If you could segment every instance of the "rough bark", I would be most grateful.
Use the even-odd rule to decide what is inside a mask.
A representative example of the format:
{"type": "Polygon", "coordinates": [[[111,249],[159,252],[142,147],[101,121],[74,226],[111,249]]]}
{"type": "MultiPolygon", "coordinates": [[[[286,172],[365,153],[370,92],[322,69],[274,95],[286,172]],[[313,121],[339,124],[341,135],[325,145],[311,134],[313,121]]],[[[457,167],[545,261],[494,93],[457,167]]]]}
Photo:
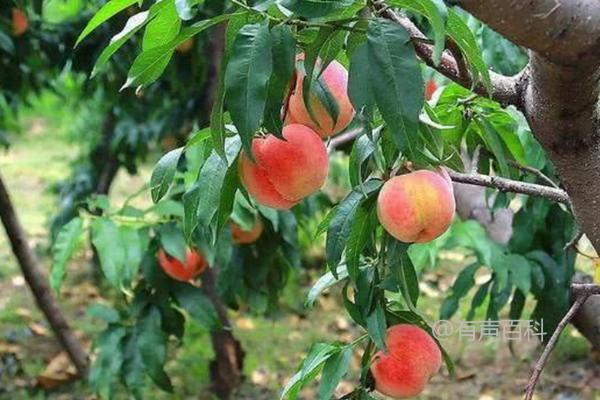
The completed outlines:
{"type": "Polygon", "coordinates": [[[26,234],[19,220],[1,176],[0,177],[0,216],[15,256],[25,279],[30,288],[38,306],[45,316],[52,330],[73,363],[81,377],[87,376],[88,364],[87,354],[80,342],[75,336],[50,289],[47,278],[40,268],[37,258],[28,243],[26,234]]]}
{"type": "Polygon", "coordinates": [[[211,331],[211,339],[216,358],[211,362],[210,367],[212,386],[212,390],[219,399],[224,400],[230,400],[234,391],[242,381],[243,377],[243,362],[245,354],[242,349],[241,344],[235,338],[232,333],[232,327],[227,314],[227,310],[221,300],[216,288],[216,275],[214,267],[208,269],[202,276],[202,289],[205,295],[210,299],[216,310],[223,329],[211,331]]]}

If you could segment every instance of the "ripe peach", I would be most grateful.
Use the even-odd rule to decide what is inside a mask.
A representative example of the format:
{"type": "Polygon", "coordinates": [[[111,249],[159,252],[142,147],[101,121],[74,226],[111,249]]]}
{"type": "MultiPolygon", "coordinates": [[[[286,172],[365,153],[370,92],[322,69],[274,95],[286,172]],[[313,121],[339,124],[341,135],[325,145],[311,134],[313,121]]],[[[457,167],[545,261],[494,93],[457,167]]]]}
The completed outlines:
{"type": "MultiPolygon", "coordinates": [[[[298,70],[296,72],[296,80],[295,89],[289,98],[286,123],[291,124],[298,123],[309,127],[319,134],[323,138],[337,134],[346,128],[352,120],[355,112],[349,98],[347,93],[348,81],[348,73],[342,64],[334,60],[325,69],[319,78],[331,95],[332,99],[337,102],[337,106],[339,111],[335,125],[333,117],[329,113],[327,108],[319,99],[314,90],[311,90],[310,97],[310,103],[315,119],[314,121],[304,102],[303,93],[303,86],[304,74],[298,70]]],[[[318,62],[313,75],[314,80],[319,72],[318,62]]],[[[298,58],[303,59],[302,54],[298,58]]]]}
{"type": "Polygon", "coordinates": [[[285,140],[281,140],[270,134],[263,138],[255,138],[252,143],[252,148],[256,164],[242,151],[239,164],[240,178],[249,193],[262,205],[279,209],[288,209],[292,207],[304,198],[318,191],[324,183],[328,172],[328,160],[326,148],[320,137],[311,129],[303,125],[294,124],[285,126],[282,133],[285,140]]]}
{"type": "Polygon", "coordinates": [[[195,278],[204,272],[208,264],[205,258],[196,249],[187,249],[186,254],[186,260],[185,265],[178,259],[169,255],[162,249],[159,249],[158,256],[159,264],[167,275],[176,280],[186,282],[195,278]]]}
{"type": "Polygon", "coordinates": [[[245,230],[239,225],[234,222],[231,222],[230,225],[233,242],[237,244],[247,244],[254,243],[259,238],[262,233],[264,229],[264,225],[259,216],[250,230],[245,230]]]}
{"type": "Polygon", "coordinates": [[[394,177],[385,183],[379,194],[377,210],[379,220],[388,233],[398,240],[407,243],[421,243],[430,241],[436,238],[446,231],[450,225],[454,216],[455,208],[455,202],[452,187],[442,174],[427,170],[421,170],[394,177]]]}
{"type": "Polygon", "coordinates": [[[436,343],[427,332],[417,326],[405,324],[400,324],[388,328],[386,342],[388,349],[388,355],[381,351],[375,355],[375,360],[371,366],[371,371],[374,377],[376,390],[385,395],[395,398],[406,398],[415,396],[421,393],[429,379],[438,372],[441,366],[442,358],[441,353],[436,343]]]}
{"type": "Polygon", "coordinates": [[[12,30],[13,36],[18,37],[25,33],[28,28],[28,20],[27,16],[24,11],[15,7],[11,9],[12,15],[12,30]]]}
{"type": "Polygon", "coordinates": [[[425,90],[425,99],[428,101],[432,99],[433,95],[437,89],[437,85],[436,82],[432,79],[431,79],[426,83],[425,90]]]}

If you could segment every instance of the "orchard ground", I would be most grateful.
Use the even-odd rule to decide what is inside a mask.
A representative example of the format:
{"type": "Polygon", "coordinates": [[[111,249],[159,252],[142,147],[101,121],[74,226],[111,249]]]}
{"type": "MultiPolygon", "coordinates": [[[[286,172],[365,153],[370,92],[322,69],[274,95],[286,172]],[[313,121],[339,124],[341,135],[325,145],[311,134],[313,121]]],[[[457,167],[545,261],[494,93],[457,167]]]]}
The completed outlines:
{"type": "MultiPolygon", "coordinates": [[[[322,296],[312,309],[304,309],[302,300],[322,269],[323,257],[311,243],[311,233],[301,235],[305,266],[290,282],[283,299],[283,312],[270,318],[250,316],[246,313],[231,313],[235,331],[247,353],[244,369],[247,377],[235,399],[275,400],[286,380],[292,375],[311,343],[320,341],[351,340],[360,334],[350,323],[336,295],[322,296]]],[[[0,238],[0,399],[58,399],[93,398],[91,391],[82,382],[68,383],[70,370],[64,368],[60,350],[35,305],[13,259],[3,231],[0,238]]],[[[49,219],[56,209],[56,196],[51,188],[69,175],[69,163],[79,156],[80,151],[66,133],[69,121],[70,109],[59,106],[61,101],[46,93],[21,115],[22,132],[14,135],[11,150],[0,154],[0,169],[6,179],[18,212],[45,269],[50,265],[47,240],[49,219]]],[[[443,341],[457,364],[457,380],[451,384],[444,367],[441,375],[435,376],[420,399],[519,399],[531,367],[539,352],[534,341],[513,342],[514,357],[505,342],[494,339],[475,341],[455,338],[443,341]]],[[[585,340],[572,329],[568,328],[542,377],[537,399],[600,400],[600,362],[585,340]]],[[[208,333],[191,323],[182,345],[170,347],[175,354],[166,368],[174,378],[175,396],[157,392],[148,393],[147,398],[193,398],[210,399],[208,365],[212,354],[208,333]]],[[[87,316],[85,310],[90,305],[116,299],[114,291],[96,281],[89,260],[91,255],[81,251],[70,265],[69,282],[63,286],[61,302],[74,327],[86,344],[104,327],[87,316]]],[[[464,253],[444,253],[437,267],[423,271],[422,299],[419,307],[431,321],[435,321],[439,307],[456,274],[470,260],[464,253]]],[[[147,181],[154,161],[161,155],[158,149],[141,170],[140,176],[132,177],[121,171],[110,197],[118,205],[147,181]]],[[[344,193],[345,187],[338,185],[345,180],[334,165],[326,190],[333,195],[344,193]]],[[[315,385],[304,390],[301,399],[315,399],[317,392],[315,385]]],[[[455,321],[465,317],[470,303],[464,300],[455,321]]],[[[350,381],[358,374],[359,356],[354,356],[350,381]]],[[[150,196],[145,194],[134,199],[141,204],[150,205],[150,196]]],[[[342,383],[338,389],[340,395],[352,389],[352,384],[342,383]]],[[[484,317],[485,303],[474,319],[480,320],[484,317]]],[[[592,267],[582,262],[581,268],[590,272],[592,267]]],[[[344,163],[338,156],[333,163],[344,163]]],[[[122,394],[116,398],[127,398],[122,394]]]]}

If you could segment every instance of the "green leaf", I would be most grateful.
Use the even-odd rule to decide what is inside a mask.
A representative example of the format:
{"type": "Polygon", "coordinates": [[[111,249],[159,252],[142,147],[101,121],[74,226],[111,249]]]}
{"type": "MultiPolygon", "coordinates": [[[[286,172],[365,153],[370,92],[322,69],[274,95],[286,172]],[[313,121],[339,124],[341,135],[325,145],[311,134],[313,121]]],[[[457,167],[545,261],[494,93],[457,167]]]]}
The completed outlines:
{"type": "Polygon", "coordinates": [[[123,247],[121,246],[119,228],[108,218],[102,217],[92,222],[91,228],[92,238],[92,242],[97,251],[100,260],[101,268],[105,276],[112,285],[118,288],[122,286],[123,271],[125,260],[125,252],[123,247]]]}
{"type": "Polygon", "coordinates": [[[102,398],[111,398],[112,390],[115,385],[115,382],[120,374],[123,361],[122,347],[122,343],[127,333],[123,327],[110,327],[100,334],[95,342],[95,347],[98,353],[90,371],[89,377],[90,383],[98,395],[102,398]]]}
{"type": "Polygon", "coordinates": [[[308,354],[302,363],[298,371],[288,382],[284,388],[282,393],[280,399],[288,398],[290,400],[295,400],[301,387],[316,377],[320,369],[330,356],[340,349],[336,346],[325,343],[315,343],[312,346],[308,354]]]}
{"type": "Polygon", "coordinates": [[[446,23],[448,11],[446,6],[443,0],[390,0],[389,5],[400,7],[422,15],[429,20],[434,32],[434,44],[433,59],[435,65],[439,64],[445,45],[446,23]]]}
{"type": "Polygon", "coordinates": [[[457,45],[469,64],[474,79],[474,84],[480,79],[490,94],[492,90],[492,86],[488,68],[482,57],[481,50],[474,35],[458,13],[452,9],[448,9],[447,30],[448,35],[457,45]]]}
{"type": "Polygon", "coordinates": [[[374,99],[384,120],[390,129],[398,149],[408,157],[413,158],[419,148],[418,139],[419,116],[424,102],[424,91],[421,71],[409,35],[403,27],[393,22],[381,19],[375,19],[369,23],[367,34],[369,69],[369,81],[374,99]]]}
{"type": "Polygon", "coordinates": [[[111,18],[118,13],[137,2],[139,0],[111,0],[102,7],[92,18],[88,23],[77,39],[75,45],[76,46],[86,37],[99,26],[106,21],[111,18]]]}
{"type": "Polygon", "coordinates": [[[83,222],[81,218],[76,217],[61,228],[57,236],[52,249],[53,257],[52,269],[50,276],[50,284],[55,293],[59,294],[62,283],[64,279],[66,264],[72,256],[76,248],[83,231],[83,222]]]}
{"type": "Polygon", "coordinates": [[[155,204],[167,193],[175,175],[178,163],[180,158],[183,153],[184,148],[180,147],[169,152],[162,157],[161,158],[156,165],[153,170],[150,182],[152,199],[155,204]]]}
{"type": "Polygon", "coordinates": [[[367,331],[370,337],[378,348],[384,351],[387,351],[386,341],[385,343],[387,326],[386,325],[385,311],[381,304],[378,303],[376,307],[366,319],[367,331]]]}
{"type": "Polygon", "coordinates": [[[410,310],[417,312],[416,311],[416,307],[419,296],[419,283],[416,271],[408,253],[409,245],[398,241],[392,238],[388,244],[387,261],[388,265],[397,277],[401,292],[410,310]]]}
{"type": "Polygon", "coordinates": [[[348,239],[356,211],[365,197],[377,191],[381,186],[381,181],[377,180],[370,180],[364,184],[364,192],[359,189],[355,189],[335,208],[335,214],[330,222],[326,240],[326,250],[327,262],[330,269],[335,275],[335,271],[340,261],[348,239]]]}
{"type": "Polygon", "coordinates": [[[280,4],[297,15],[308,18],[320,18],[336,12],[341,11],[351,6],[355,3],[355,0],[282,0],[280,4]]]}
{"type": "Polygon", "coordinates": [[[287,25],[277,25],[271,29],[272,46],[273,68],[273,74],[269,81],[268,93],[265,111],[264,125],[272,133],[279,136],[282,129],[282,122],[281,120],[285,97],[289,88],[289,82],[293,79],[295,67],[296,47],[296,41],[291,27],[287,25]]]}
{"type": "Polygon", "coordinates": [[[215,243],[217,238],[226,224],[229,220],[233,210],[236,193],[240,184],[237,160],[227,169],[221,188],[221,193],[219,201],[219,204],[216,215],[216,226],[213,237],[213,243],[215,243]]]}
{"type": "Polygon", "coordinates": [[[352,54],[350,63],[348,87],[348,94],[353,106],[357,110],[362,110],[368,114],[372,114],[372,110],[375,104],[374,93],[370,82],[371,70],[371,63],[368,43],[361,43],[352,54]]]}
{"type": "Polygon", "coordinates": [[[346,347],[340,352],[331,356],[325,363],[321,377],[321,381],[319,389],[319,399],[324,400],[329,400],[331,399],[336,388],[341,379],[345,376],[349,368],[352,355],[352,347],[346,347]]]}
{"type": "Polygon", "coordinates": [[[164,0],[160,3],[165,3],[165,6],[159,11],[154,19],[146,27],[142,43],[142,50],[145,51],[155,47],[167,44],[171,41],[176,38],[181,28],[181,20],[178,15],[175,5],[174,0],[164,0]]]}
{"type": "Polygon", "coordinates": [[[187,248],[185,239],[180,229],[173,223],[161,225],[157,228],[160,237],[160,241],[161,245],[167,254],[176,258],[184,264],[186,261],[186,248],[187,248]]]}
{"type": "Polygon", "coordinates": [[[305,302],[305,307],[312,307],[314,303],[320,294],[327,289],[335,285],[340,282],[344,281],[348,276],[348,271],[345,265],[340,265],[337,269],[336,276],[330,272],[325,273],[324,275],[320,277],[310,289],[305,302]]]}
{"type": "Polygon", "coordinates": [[[191,38],[195,35],[217,24],[225,21],[236,14],[223,14],[210,19],[197,22],[188,27],[182,29],[179,35],[168,43],[160,46],[154,47],[143,52],[136,57],[129,71],[127,80],[121,89],[122,90],[128,87],[142,85],[148,85],[160,77],[164,71],[170,60],[176,47],[180,44],[191,38]]]}
{"type": "Polygon", "coordinates": [[[268,82],[272,72],[271,39],[268,24],[252,24],[244,26],[238,33],[235,40],[225,74],[225,102],[235,125],[242,140],[242,144],[247,153],[252,157],[251,144],[254,135],[260,127],[265,108],[267,97],[268,82]]]}
{"type": "Polygon", "coordinates": [[[108,324],[113,323],[120,321],[120,315],[115,309],[99,303],[96,303],[89,306],[86,310],[86,314],[91,317],[96,319],[100,319],[108,324]]]}
{"type": "Polygon", "coordinates": [[[493,125],[488,122],[486,118],[477,118],[476,123],[479,128],[477,131],[487,147],[493,154],[500,170],[501,174],[505,176],[510,176],[510,172],[503,144],[493,125]]]}
{"type": "Polygon", "coordinates": [[[155,384],[163,390],[172,393],[173,389],[170,379],[164,371],[164,366],[166,359],[166,336],[163,332],[161,326],[161,315],[159,311],[156,307],[152,307],[143,318],[138,321],[138,336],[137,345],[145,370],[155,384]]]}
{"type": "Polygon", "coordinates": [[[362,172],[362,167],[366,160],[375,152],[375,145],[367,135],[362,135],[355,140],[349,159],[349,174],[351,185],[355,187],[361,184],[363,179],[362,172]]]}
{"type": "Polygon", "coordinates": [[[215,308],[209,298],[204,295],[201,289],[190,284],[176,282],[178,283],[173,284],[171,292],[174,297],[181,308],[185,310],[190,316],[203,327],[210,330],[221,329],[221,324],[215,308]]]}
{"type": "Polygon", "coordinates": [[[509,254],[506,258],[507,263],[511,277],[511,280],[517,288],[519,288],[522,293],[526,294],[530,292],[532,284],[532,268],[530,263],[524,256],[517,254],[509,254]]]}
{"type": "MultiPolygon", "coordinates": [[[[211,224],[221,204],[221,200],[223,195],[222,190],[226,177],[230,180],[230,190],[236,182],[232,182],[232,176],[237,170],[235,160],[240,150],[240,138],[236,136],[226,140],[225,149],[227,160],[229,164],[225,161],[215,152],[211,154],[201,169],[197,181],[203,186],[197,195],[196,212],[197,223],[202,226],[207,227],[211,224]]],[[[189,211],[186,208],[186,219],[189,211]]],[[[225,195],[230,195],[231,190],[225,195]]],[[[194,218],[191,214],[189,218],[194,218]]]]}
{"type": "Polygon", "coordinates": [[[367,201],[363,202],[356,212],[352,224],[347,240],[346,247],[346,256],[345,256],[348,272],[353,282],[355,283],[358,275],[360,258],[361,253],[369,241],[374,234],[377,227],[376,210],[376,202],[374,196],[367,201]]]}
{"type": "Polygon", "coordinates": [[[452,287],[452,294],[446,298],[443,303],[440,310],[440,319],[445,320],[450,319],[458,309],[458,301],[462,298],[467,295],[468,292],[475,284],[474,276],[480,266],[477,262],[466,267],[459,273],[452,287]]]}
{"type": "Polygon", "coordinates": [[[95,64],[91,73],[91,78],[95,77],[110,59],[114,53],[120,49],[132,36],[149,22],[160,8],[167,2],[162,2],[160,3],[156,3],[149,11],[145,11],[134,15],[128,19],[124,28],[117,34],[112,37],[109,45],[103,49],[95,64]]]}

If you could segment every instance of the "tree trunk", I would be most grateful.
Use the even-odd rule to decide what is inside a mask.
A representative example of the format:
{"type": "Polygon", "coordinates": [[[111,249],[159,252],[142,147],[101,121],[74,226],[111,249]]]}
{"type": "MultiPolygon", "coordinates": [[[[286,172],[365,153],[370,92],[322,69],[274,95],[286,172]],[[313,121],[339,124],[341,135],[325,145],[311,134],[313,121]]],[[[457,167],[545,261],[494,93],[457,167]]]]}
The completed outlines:
{"type": "Polygon", "coordinates": [[[80,342],[75,336],[52,293],[45,275],[39,268],[39,263],[28,243],[26,234],[18,219],[7,190],[0,175],[0,218],[4,226],[14,254],[22,271],[23,275],[33,294],[37,304],[47,319],[52,330],[78,371],[79,376],[83,377],[87,376],[88,364],[87,354],[80,342]]]}
{"type": "Polygon", "coordinates": [[[216,310],[223,329],[211,332],[211,339],[216,358],[211,362],[210,367],[212,386],[212,390],[219,399],[224,400],[230,400],[234,391],[242,381],[243,377],[243,362],[245,354],[239,342],[235,338],[232,333],[232,327],[227,315],[227,310],[221,300],[216,288],[216,275],[214,267],[206,270],[202,276],[202,289],[206,296],[210,299],[216,310]]]}

